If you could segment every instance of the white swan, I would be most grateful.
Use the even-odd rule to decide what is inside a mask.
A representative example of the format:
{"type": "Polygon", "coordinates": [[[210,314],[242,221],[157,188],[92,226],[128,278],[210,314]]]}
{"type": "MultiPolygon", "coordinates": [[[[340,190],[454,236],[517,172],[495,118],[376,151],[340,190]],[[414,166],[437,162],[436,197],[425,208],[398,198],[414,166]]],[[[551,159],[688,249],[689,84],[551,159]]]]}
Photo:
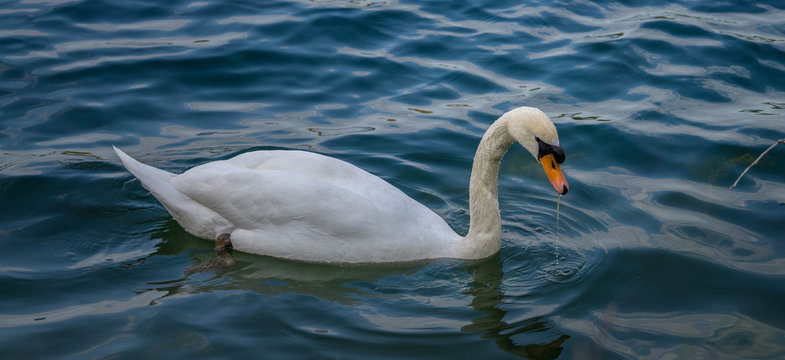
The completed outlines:
{"type": "Polygon", "coordinates": [[[499,251],[501,236],[501,225],[497,192],[498,169],[503,155],[516,140],[540,162],[555,190],[561,194],[568,192],[568,185],[558,164],[565,159],[554,124],[541,110],[529,107],[520,107],[506,113],[491,125],[482,138],[474,158],[469,188],[470,226],[466,237],[455,233],[440,216],[380,178],[344,161],[305,151],[257,151],[245,153],[230,159],[203,164],[177,175],[140,163],[114,147],[124,165],[164,206],[173,217],[190,233],[200,238],[230,240],[227,244],[240,251],[312,262],[344,262],[349,263],[394,262],[443,257],[470,259],[485,258],[499,251]]]}

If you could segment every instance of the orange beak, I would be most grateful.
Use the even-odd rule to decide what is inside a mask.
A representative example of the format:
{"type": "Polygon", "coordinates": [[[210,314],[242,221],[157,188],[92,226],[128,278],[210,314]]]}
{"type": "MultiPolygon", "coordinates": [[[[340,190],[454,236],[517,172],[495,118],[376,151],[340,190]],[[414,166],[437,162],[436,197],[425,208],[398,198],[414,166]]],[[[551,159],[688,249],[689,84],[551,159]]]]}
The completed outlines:
{"type": "Polygon", "coordinates": [[[549,154],[540,158],[540,161],[549,180],[554,188],[559,194],[563,195],[567,193],[569,189],[569,187],[563,173],[560,168],[559,164],[555,160],[553,154],[549,154]]]}

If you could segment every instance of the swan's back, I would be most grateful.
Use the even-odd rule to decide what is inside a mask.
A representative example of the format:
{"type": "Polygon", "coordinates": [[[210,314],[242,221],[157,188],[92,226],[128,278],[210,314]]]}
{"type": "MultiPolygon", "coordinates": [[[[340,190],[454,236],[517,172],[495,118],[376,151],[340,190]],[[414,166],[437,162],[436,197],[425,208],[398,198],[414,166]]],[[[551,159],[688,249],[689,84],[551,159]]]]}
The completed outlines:
{"type": "Polygon", "coordinates": [[[414,206],[410,203],[423,206],[407,196],[400,190],[382,179],[356,166],[341,160],[311,152],[291,150],[271,150],[267,151],[257,151],[245,153],[229,159],[227,163],[261,172],[279,172],[292,175],[296,174],[333,185],[361,195],[381,207],[391,207],[396,208],[414,206]],[[398,203],[406,200],[405,204],[398,203]]]}

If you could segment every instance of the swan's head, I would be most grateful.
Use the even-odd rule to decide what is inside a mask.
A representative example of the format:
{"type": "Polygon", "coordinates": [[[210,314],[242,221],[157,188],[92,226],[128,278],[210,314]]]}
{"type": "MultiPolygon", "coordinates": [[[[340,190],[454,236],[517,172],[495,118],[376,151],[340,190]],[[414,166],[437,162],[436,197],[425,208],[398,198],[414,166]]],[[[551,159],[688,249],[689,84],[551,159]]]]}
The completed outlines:
{"type": "Polygon", "coordinates": [[[565,160],[565,153],[559,143],[558,134],[553,123],[541,110],[530,107],[520,107],[510,111],[503,115],[507,120],[508,130],[513,137],[541,163],[549,180],[556,191],[563,195],[568,192],[569,186],[559,165],[565,160]]]}

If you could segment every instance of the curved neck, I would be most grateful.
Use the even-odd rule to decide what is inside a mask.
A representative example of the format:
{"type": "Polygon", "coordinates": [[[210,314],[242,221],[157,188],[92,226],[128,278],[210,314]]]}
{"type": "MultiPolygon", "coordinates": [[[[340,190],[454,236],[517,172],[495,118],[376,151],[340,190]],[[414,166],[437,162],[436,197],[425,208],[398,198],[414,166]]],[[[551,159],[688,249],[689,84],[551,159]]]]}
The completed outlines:
{"type": "Polygon", "coordinates": [[[508,149],[515,141],[508,130],[506,117],[502,117],[491,125],[482,138],[473,161],[469,190],[470,223],[469,232],[463,239],[460,246],[461,250],[465,254],[472,254],[474,259],[488,256],[498,251],[501,239],[501,221],[498,200],[498,174],[501,160],[508,149]]]}

